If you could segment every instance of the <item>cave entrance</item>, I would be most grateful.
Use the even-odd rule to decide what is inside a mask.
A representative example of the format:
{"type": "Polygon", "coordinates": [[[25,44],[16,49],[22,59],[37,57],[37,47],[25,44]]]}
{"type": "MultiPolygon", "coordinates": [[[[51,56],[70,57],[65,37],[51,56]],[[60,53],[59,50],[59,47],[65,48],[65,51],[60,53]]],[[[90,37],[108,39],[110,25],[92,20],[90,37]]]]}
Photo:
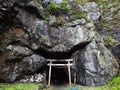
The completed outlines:
{"type": "Polygon", "coordinates": [[[47,61],[47,65],[48,67],[47,72],[48,84],[50,87],[50,84],[55,85],[65,85],[69,83],[70,88],[71,86],[71,75],[70,66],[72,66],[71,61],[72,63],[73,59],[58,60],[48,59],[47,61]]]}

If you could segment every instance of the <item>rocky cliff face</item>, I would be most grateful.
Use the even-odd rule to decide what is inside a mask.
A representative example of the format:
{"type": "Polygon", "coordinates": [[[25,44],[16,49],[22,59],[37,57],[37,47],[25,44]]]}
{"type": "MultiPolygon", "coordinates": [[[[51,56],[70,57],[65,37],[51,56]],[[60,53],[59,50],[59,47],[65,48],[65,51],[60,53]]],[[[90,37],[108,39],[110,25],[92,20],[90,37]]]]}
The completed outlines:
{"type": "Polygon", "coordinates": [[[118,60],[119,63],[120,57],[119,53],[120,54],[119,50],[120,52],[120,35],[119,37],[120,31],[120,19],[119,21],[120,17],[120,3],[119,3],[120,1],[118,0],[113,0],[111,1],[103,2],[104,5],[106,5],[106,8],[100,10],[103,10],[101,11],[102,15],[101,19],[99,23],[98,25],[97,23],[98,29],[98,30],[100,33],[102,37],[104,37],[105,42],[106,40],[106,44],[107,48],[109,48],[118,60]],[[106,4],[107,2],[107,6],[106,4]]]}
{"type": "MultiPolygon", "coordinates": [[[[68,2],[64,2],[63,4],[67,4],[69,8],[62,6],[61,1],[56,2],[53,0],[52,3],[58,3],[54,5],[60,4],[63,9],[59,9],[53,8],[55,13],[50,13],[50,7],[51,6],[47,7],[51,1],[43,1],[41,5],[39,2],[30,0],[30,1],[22,2],[16,1],[12,2],[11,7],[15,12],[8,12],[12,15],[13,13],[15,14],[13,17],[10,25],[4,23],[4,21],[9,17],[3,18],[3,22],[1,25],[0,42],[0,78],[1,82],[14,82],[22,80],[23,82],[45,82],[46,72],[45,74],[47,64],[46,59],[67,59],[72,58],[74,67],[71,67],[72,73],[72,78],[76,78],[76,83],[85,85],[90,86],[97,86],[105,84],[111,78],[116,75],[119,69],[119,66],[115,57],[111,53],[105,46],[103,40],[96,30],[94,23],[99,19],[101,14],[95,9],[99,10],[96,3],[92,2],[86,4],[84,8],[72,1],[68,2]],[[30,81],[24,80],[27,76],[35,75],[35,77],[30,78],[29,77],[30,81]],[[88,19],[86,16],[83,15],[88,15],[88,19]],[[46,5],[46,7],[42,6],[43,5],[46,5]]],[[[3,13],[1,7],[0,12],[4,14],[1,18],[7,14],[3,13]]],[[[3,4],[6,2],[2,2],[1,5],[3,4]]]]}

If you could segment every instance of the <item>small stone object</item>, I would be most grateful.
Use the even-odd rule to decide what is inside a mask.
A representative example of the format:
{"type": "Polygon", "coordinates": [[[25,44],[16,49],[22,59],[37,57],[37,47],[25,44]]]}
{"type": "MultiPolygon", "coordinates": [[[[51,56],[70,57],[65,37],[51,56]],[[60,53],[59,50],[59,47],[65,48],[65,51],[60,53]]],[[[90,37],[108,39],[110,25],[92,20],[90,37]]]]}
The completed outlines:
{"type": "Polygon", "coordinates": [[[88,18],[94,21],[97,20],[98,20],[99,16],[100,18],[100,13],[98,12],[89,12],[88,14],[88,18]]]}
{"type": "Polygon", "coordinates": [[[18,82],[27,83],[39,83],[43,81],[43,76],[39,73],[40,74],[29,75],[31,76],[26,76],[26,78],[24,79],[22,79],[18,82]]]}
{"type": "Polygon", "coordinates": [[[83,17],[82,19],[78,19],[69,23],[64,24],[67,26],[71,26],[82,25],[86,23],[86,21],[83,17]]]}

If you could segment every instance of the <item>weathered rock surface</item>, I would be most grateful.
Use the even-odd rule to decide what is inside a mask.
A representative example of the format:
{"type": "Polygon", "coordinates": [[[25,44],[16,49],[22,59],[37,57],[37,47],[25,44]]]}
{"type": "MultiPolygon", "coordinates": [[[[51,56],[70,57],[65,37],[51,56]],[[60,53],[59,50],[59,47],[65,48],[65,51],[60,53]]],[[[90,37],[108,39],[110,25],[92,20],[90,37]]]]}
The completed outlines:
{"type": "MultiPolygon", "coordinates": [[[[4,82],[15,82],[18,78],[18,80],[26,75],[29,75],[38,71],[41,70],[42,67],[46,66],[46,59],[42,57],[39,55],[33,54],[33,55],[25,57],[22,59],[18,61],[17,60],[17,59],[12,59],[8,61],[8,60],[2,62],[0,67],[0,73],[1,71],[0,76],[1,77],[0,80],[4,82]]],[[[15,58],[17,56],[13,57],[15,58]]]]}
{"type": "MultiPolygon", "coordinates": [[[[96,24],[98,28],[98,33],[99,31],[101,35],[104,39],[108,36],[112,37],[110,38],[116,40],[116,43],[119,43],[120,41],[120,34],[119,36],[120,32],[120,3],[119,3],[120,1],[118,0],[111,1],[107,0],[105,1],[100,4],[98,4],[99,9],[100,7],[99,12],[102,14],[99,21],[100,22],[96,24]]],[[[111,41],[113,40],[109,41],[110,45],[109,43],[107,48],[111,50],[111,51],[115,56],[118,60],[119,62],[120,60],[120,53],[119,44],[116,45],[114,42],[111,41]]]]}
{"type": "MultiPolygon", "coordinates": [[[[10,0],[8,1],[8,0],[5,0],[4,1],[2,0],[0,1],[0,20],[1,22],[0,22],[0,30],[3,29],[3,28],[5,25],[9,25],[10,23],[7,22],[11,22],[12,17],[10,17],[10,15],[7,14],[7,13],[11,13],[11,10],[14,4],[14,0],[10,0]],[[8,20],[5,20],[6,18],[9,18],[8,20]],[[10,18],[11,18],[11,19],[10,18]]],[[[14,12],[13,10],[12,12],[14,12]]],[[[13,16],[12,14],[11,16],[13,16]]]]}
{"type": "Polygon", "coordinates": [[[94,29],[93,25],[88,27],[85,27],[89,24],[85,22],[85,19],[77,20],[70,23],[66,23],[65,25],[67,26],[63,27],[58,26],[58,28],[52,27],[51,28],[47,22],[43,20],[39,20],[38,18],[35,18],[35,16],[33,16],[27,12],[23,11],[21,11],[22,15],[21,14],[19,15],[18,13],[18,17],[22,23],[23,23],[25,27],[24,26],[25,30],[29,33],[29,38],[33,38],[30,40],[32,40],[31,44],[28,46],[35,50],[37,50],[37,49],[42,47],[43,48],[49,50],[47,51],[58,52],[65,52],[69,51],[72,47],[78,44],[79,44],[84,41],[85,42],[89,41],[93,38],[94,34],[95,33],[91,31],[94,29]],[[86,30],[89,28],[89,31],[86,30]],[[86,24],[86,26],[83,25],[86,24]],[[89,37],[86,37],[87,36],[89,37]]]}
{"type": "Polygon", "coordinates": [[[42,0],[43,7],[44,6],[46,6],[51,2],[58,4],[64,1],[62,0],[42,0]]]}
{"type": "Polygon", "coordinates": [[[21,59],[26,56],[32,55],[33,54],[32,50],[28,49],[27,47],[17,46],[9,45],[6,49],[10,51],[9,54],[10,52],[9,59],[21,59]]]}
{"type": "Polygon", "coordinates": [[[88,13],[88,18],[89,18],[93,21],[97,21],[101,15],[101,13],[99,11],[98,5],[94,2],[88,2],[90,3],[86,3],[84,6],[85,9],[88,13]]]}
{"type": "MultiPolygon", "coordinates": [[[[86,18],[80,18],[73,21],[69,21],[69,16],[63,15],[61,15],[62,19],[62,21],[60,17],[61,23],[62,24],[54,25],[58,21],[58,17],[54,16],[54,19],[50,19],[50,21],[45,20],[43,14],[43,9],[40,3],[35,2],[30,0],[31,1],[27,1],[22,4],[21,2],[17,2],[20,6],[18,9],[18,14],[17,12],[14,20],[13,18],[14,24],[15,22],[17,26],[12,25],[11,28],[7,29],[0,34],[0,80],[3,82],[13,82],[18,81],[21,79],[26,82],[41,82],[41,80],[38,80],[39,76],[37,79],[33,79],[32,75],[36,73],[41,73],[39,74],[45,73],[45,69],[47,64],[46,59],[49,58],[57,59],[61,58],[64,59],[69,58],[73,58],[74,62],[73,60],[74,67],[72,67],[72,79],[74,75],[76,72],[76,83],[91,86],[97,86],[105,84],[105,83],[115,75],[116,75],[119,69],[119,66],[115,58],[105,46],[103,41],[100,37],[95,30],[95,27],[93,22],[91,21],[87,21],[86,18]],[[68,19],[65,21],[66,17],[68,19]]],[[[87,12],[89,12],[96,13],[97,5],[96,3],[92,2],[87,4],[86,4],[84,8],[85,8],[87,12]]],[[[100,16],[100,14],[91,18],[94,21],[98,20],[100,16]]],[[[58,1],[59,3],[63,0],[58,1]]],[[[52,0],[56,2],[57,4],[56,0],[52,0]]],[[[48,0],[45,2],[49,1],[51,0],[48,0]]]]}
{"type": "Polygon", "coordinates": [[[75,63],[75,70],[72,71],[76,72],[76,81],[77,79],[76,83],[77,83],[90,86],[96,86],[103,85],[113,76],[117,74],[119,67],[118,63],[116,61],[115,57],[113,57],[109,50],[105,47],[104,46],[103,42],[98,38],[97,40],[97,38],[93,40],[90,44],[86,46],[87,47],[83,49],[78,51],[74,54],[73,53],[73,58],[75,62],[74,65],[75,63]]]}

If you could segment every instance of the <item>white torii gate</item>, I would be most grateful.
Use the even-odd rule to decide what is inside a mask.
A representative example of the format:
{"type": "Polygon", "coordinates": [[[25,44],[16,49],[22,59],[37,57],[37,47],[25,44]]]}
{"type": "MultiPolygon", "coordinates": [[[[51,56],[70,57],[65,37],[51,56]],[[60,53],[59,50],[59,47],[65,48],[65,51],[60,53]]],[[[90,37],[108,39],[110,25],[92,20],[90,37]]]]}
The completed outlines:
{"type": "Polygon", "coordinates": [[[67,66],[68,68],[69,82],[69,86],[71,87],[72,86],[71,81],[71,73],[70,66],[74,65],[71,63],[73,60],[74,59],[69,59],[59,60],[51,59],[47,59],[47,62],[50,62],[47,64],[49,67],[49,73],[48,82],[48,86],[50,86],[51,78],[51,74],[52,66],[60,67],[64,67],[67,66]],[[68,62],[65,64],[59,63],[61,62],[68,62]],[[55,61],[56,63],[54,63],[55,61]],[[56,62],[60,62],[58,63],[56,62]]]}

